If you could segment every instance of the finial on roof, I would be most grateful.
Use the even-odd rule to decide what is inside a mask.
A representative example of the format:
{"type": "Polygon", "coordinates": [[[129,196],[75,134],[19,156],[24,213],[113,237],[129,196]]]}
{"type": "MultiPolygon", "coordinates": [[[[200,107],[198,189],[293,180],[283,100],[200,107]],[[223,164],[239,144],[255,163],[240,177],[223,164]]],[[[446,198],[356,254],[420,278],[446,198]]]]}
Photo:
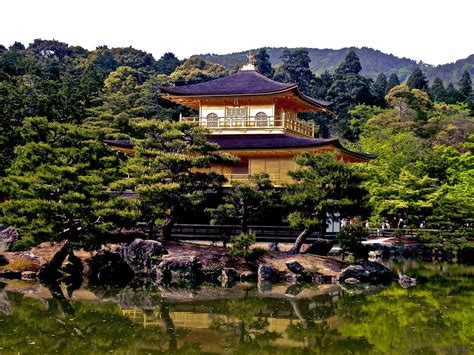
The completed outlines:
{"type": "Polygon", "coordinates": [[[248,63],[242,66],[241,70],[244,71],[254,71],[256,70],[255,65],[256,59],[255,55],[252,54],[252,52],[247,53],[248,63]]]}

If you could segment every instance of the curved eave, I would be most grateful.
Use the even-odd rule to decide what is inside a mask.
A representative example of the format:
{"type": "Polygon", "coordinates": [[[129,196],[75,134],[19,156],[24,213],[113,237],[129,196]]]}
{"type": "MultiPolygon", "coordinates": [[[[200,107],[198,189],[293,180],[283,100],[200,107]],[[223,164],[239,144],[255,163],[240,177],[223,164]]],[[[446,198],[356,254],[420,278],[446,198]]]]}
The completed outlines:
{"type": "Polygon", "coordinates": [[[308,107],[301,110],[302,111],[327,111],[332,102],[315,99],[305,95],[300,90],[296,84],[286,89],[268,92],[253,93],[245,94],[217,94],[195,95],[174,94],[160,88],[165,95],[165,98],[176,103],[198,109],[200,100],[211,99],[227,99],[260,97],[265,96],[276,96],[290,92],[294,93],[295,97],[303,102],[308,107]]]}

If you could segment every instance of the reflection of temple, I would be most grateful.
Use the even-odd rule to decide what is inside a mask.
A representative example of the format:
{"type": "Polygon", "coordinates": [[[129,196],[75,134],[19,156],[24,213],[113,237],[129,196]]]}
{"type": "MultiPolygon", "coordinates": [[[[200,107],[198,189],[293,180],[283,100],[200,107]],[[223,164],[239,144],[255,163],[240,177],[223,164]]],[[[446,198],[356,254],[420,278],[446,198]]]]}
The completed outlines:
{"type": "MultiPolygon", "coordinates": [[[[272,340],[270,345],[282,347],[305,347],[313,345],[306,339],[296,340],[291,338],[288,331],[292,326],[299,327],[304,327],[306,322],[295,308],[289,307],[289,303],[284,300],[278,309],[264,307],[254,307],[251,318],[247,313],[239,316],[231,316],[218,313],[213,305],[207,306],[185,302],[170,305],[169,317],[176,329],[184,329],[188,331],[185,337],[177,340],[179,346],[182,342],[199,341],[202,351],[222,351],[222,344],[225,340],[225,329],[233,328],[240,330],[244,329],[248,341],[253,341],[262,334],[268,332],[273,332],[279,336],[272,340]],[[252,323],[265,324],[261,329],[252,329],[252,323]]],[[[122,314],[131,319],[136,323],[142,324],[144,328],[151,328],[156,327],[164,329],[168,326],[161,316],[160,307],[145,310],[133,308],[122,308],[122,314]]],[[[339,320],[333,313],[316,320],[319,324],[324,322],[324,326],[335,330],[339,324],[339,320]]],[[[332,304],[329,298],[323,302],[312,301],[305,305],[304,313],[308,314],[308,310],[319,308],[331,308],[332,304]]]]}
{"type": "MultiPolygon", "coordinates": [[[[313,123],[301,121],[297,117],[298,113],[325,111],[330,103],[309,97],[300,92],[297,84],[276,82],[258,73],[252,64],[247,64],[238,73],[208,82],[178,87],[162,87],[162,91],[169,100],[194,109],[200,113],[195,117],[181,117],[180,121],[193,122],[210,130],[209,140],[219,145],[221,150],[239,157],[241,162],[235,166],[215,165],[210,169],[224,175],[228,181],[240,181],[248,179],[249,174],[266,172],[277,186],[289,181],[288,171],[295,168],[294,157],[304,152],[316,153],[321,152],[336,152],[342,160],[349,162],[365,162],[375,157],[368,154],[354,152],[347,149],[336,139],[320,139],[314,137],[315,128],[313,123]]],[[[129,141],[108,141],[107,143],[119,150],[131,153],[133,148],[129,141]]]]}

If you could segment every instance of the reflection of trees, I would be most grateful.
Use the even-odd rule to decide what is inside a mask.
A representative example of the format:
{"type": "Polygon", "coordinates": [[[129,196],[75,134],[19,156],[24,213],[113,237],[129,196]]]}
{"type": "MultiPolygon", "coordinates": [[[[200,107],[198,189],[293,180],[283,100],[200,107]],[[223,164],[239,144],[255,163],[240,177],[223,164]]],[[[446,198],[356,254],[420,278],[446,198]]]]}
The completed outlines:
{"type": "Polygon", "coordinates": [[[215,317],[212,321],[211,329],[218,331],[223,335],[223,343],[226,348],[231,349],[235,352],[247,352],[251,353],[261,349],[270,349],[272,342],[282,336],[276,332],[267,330],[269,323],[265,316],[261,315],[262,308],[265,308],[266,302],[262,299],[245,297],[241,299],[226,301],[216,310],[219,315],[224,315],[227,317],[215,317]]]}

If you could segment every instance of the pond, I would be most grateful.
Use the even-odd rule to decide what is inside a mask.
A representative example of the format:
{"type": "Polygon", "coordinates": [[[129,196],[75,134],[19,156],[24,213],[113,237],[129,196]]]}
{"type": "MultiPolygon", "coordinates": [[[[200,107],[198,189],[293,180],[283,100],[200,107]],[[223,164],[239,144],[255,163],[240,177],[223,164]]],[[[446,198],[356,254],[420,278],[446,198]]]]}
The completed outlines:
{"type": "Polygon", "coordinates": [[[228,289],[210,286],[193,289],[126,288],[122,289],[85,289],[71,290],[46,287],[35,282],[13,281],[3,284],[0,296],[0,353],[56,353],[67,354],[112,353],[255,354],[283,353],[290,354],[325,353],[329,354],[368,353],[374,354],[389,353],[398,354],[423,353],[474,354],[474,266],[454,264],[408,261],[398,262],[385,262],[395,271],[400,271],[418,279],[416,286],[404,289],[395,281],[386,286],[344,287],[336,285],[321,285],[301,286],[240,284],[228,289]]]}

